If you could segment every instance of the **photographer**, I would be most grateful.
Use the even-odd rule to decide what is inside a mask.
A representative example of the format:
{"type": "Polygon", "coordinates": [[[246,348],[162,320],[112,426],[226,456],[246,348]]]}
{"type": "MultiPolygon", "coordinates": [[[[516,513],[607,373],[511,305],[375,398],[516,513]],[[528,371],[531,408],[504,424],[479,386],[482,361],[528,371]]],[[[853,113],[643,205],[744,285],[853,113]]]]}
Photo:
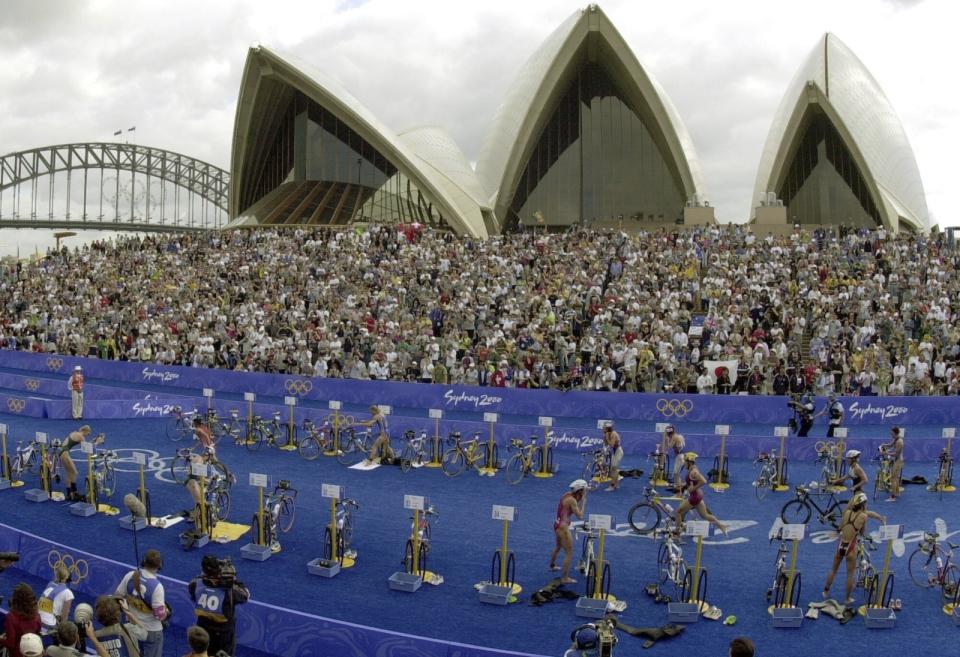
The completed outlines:
{"type": "Polygon", "coordinates": [[[208,553],[203,558],[201,565],[202,574],[189,583],[189,592],[191,599],[196,603],[195,610],[197,625],[209,633],[210,641],[208,652],[214,654],[221,650],[232,656],[236,650],[236,605],[246,603],[250,597],[250,593],[246,586],[236,579],[236,569],[229,559],[221,560],[208,553]]]}
{"type": "MultiPolygon", "coordinates": [[[[58,624],[55,635],[58,644],[49,646],[46,650],[47,657],[81,657],[84,653],[77,649],[79,641],[79,630],[76,624],[70,621],[64,621],[58,624]]],[[[98,640],[90,623],[86,623],[84,629],[87,639],[99,657],[113,657],[98,640]]]]}
{"type": "Polygon", "coordinates": [[[147,640],[147,632],[134,615],[129,613],[125,599],[114,596],[101,596],[96,599],[95,614],[96,619],[103,627],[94,633],[111,657],[140,657],[139,642],[147,640]],[[127,612],[128,623],[121,624],[121,616],[123,612],[127,612]]]}

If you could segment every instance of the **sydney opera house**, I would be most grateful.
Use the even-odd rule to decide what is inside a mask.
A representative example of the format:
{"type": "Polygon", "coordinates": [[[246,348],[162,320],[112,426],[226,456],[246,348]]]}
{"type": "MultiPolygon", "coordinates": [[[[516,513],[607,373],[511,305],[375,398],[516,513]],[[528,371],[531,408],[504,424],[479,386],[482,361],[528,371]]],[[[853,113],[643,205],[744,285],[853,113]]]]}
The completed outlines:
{"type": "MultiPolygon", "coordinates": [[[[231,164],[230,226],[420,222],[478,238],[539,224],[556,230],[576,223],[631,222],[645,227],[714,222],[693,143],[672,103],[605,14],[595,4],[574,13],[551,34],[521,68],[496,113],[474,165],[442,127],[420,127],[397,133],[380,121],[326,72],[262,46],[249,49],[238,100],[231,164]]],[[[883,225],[891,229],[925,229],[928,219],[919,172],[904,130],[878,85],[855,56],[836,38],[827,34],[798,71],[774,118],[757,173],[754,222],[766,227],[806,224],[883,225]]]]}

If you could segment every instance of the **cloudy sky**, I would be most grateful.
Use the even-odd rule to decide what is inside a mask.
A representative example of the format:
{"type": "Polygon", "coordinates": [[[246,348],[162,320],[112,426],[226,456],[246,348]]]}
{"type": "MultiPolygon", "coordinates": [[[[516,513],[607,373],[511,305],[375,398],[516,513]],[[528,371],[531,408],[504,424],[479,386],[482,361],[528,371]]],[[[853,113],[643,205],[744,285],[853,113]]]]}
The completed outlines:
{"type": "MultiPolygon", "coordinates": [[[[0,154],[58,143],[111,140],[113,131],[136,125],[137,143],[173,150],[228,168],[236,97],[247,48],[256,41],[297,55],[331,74],[395,131],[422,124],[444,125],[470,159],[475,159],[500,99],[524,61],[559,23],[586,3],[562,0],[488,0],[479,3],[454,0],[285,1],[223,0],[144,2],[137,0],[1,0],[0,27],[0,154]]],[[[691,134],[703,169],[708,192],[721,220],[743,221],[748,217],[756,168],[772,115],[791,77],[822,34],[830,30],[845,42],[871,71],[898,112],[916,154],[934,223],[960,226],[960,213],[950,204],[960,137],[960,93],[955,82],[956,37],[960,5],[952,0],[854,0],[663,2],[612,0],[600,4],[641,61],[666,89],[691,134]]],[[[45,233],[0,230],[0,254],[46,240],[45,233]]]]}

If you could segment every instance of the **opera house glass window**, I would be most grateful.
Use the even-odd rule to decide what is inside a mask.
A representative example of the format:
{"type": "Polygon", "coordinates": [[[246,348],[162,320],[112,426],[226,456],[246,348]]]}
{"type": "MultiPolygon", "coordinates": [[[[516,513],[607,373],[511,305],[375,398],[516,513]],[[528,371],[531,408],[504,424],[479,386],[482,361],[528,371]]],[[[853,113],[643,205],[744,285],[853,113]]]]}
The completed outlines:
{"type": "Polygon", "coordinates": [[[580,69],[555,107],[528,160],[512,200],[507,225],[531,225],[542,215],[546,224],[559,225],[624,218],[671,223],[681,216],[685,197],[678,176],[668,165],[645,123],[624,99],[624,95],[600,66],[588,63],[580,69]]]}

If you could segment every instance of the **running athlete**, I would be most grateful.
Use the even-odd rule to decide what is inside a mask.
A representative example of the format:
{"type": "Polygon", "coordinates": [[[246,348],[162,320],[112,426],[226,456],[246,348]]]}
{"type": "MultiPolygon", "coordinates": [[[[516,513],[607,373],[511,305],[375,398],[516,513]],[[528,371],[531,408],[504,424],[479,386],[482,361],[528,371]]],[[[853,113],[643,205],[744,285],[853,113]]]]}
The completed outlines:
{"type": "Polygon", "coordinates": [[[604,426],[604,442],[610,453],[610,484],[605,491],[612,492],[618,489],[620,480],[619,465],[623,456],[623,452],[620,435],[614,428],[613,423],[608,422],[604,426]]]}
{"type": "MultiPolygon", "coordinates": [[[[77,430],[70,433],[60,446],[58,456],[65,473],[67,486],[66,497],[68,501],[81,501],[85,498],[77,491],[76,483],[77,477],[77,468],[70,454],[70,450],[80,445],[88,438],[92,431],[90,425],[83,425],[77,430]]],[[[95,446],[102,444],[105,438],[102,433],[92,440],[95,446]]]]}
{"type": "Polygon", "coordinates": [[[867,494],[861,491],[855,494],[849,506],[843,511],[839,533],[839,543],[823,591],[823,598],[828,598],[832,584],[842,560],[846,562],[845,606],[853,602],[852,593],[854,585],[854,575],[856,567],[857,540],[864,535],[868,519],[872,518],[885,524],[885,518],[877,513],[866,510],[867,494]]]}
{"type": "Polygon", "coordinates": [[[678,530],[682,527],[684,517],[691,509],[696,510],[699,516],[715,525],[722,533],[726,534],[728,528],[707,510],[704,498],[703,487],[707,481],[696,466],[697,453],[693,452],[688,452],[683,455],[684,463],[687,469],[687,473],[682,491],[687,493],[687,497],[677,508],[675,518],[678,530]]]}
{"type": "Polygon", "coordinates": [[[371,448],[369,456],[365,461],[367,464],[380,463],[381,456],[391,461],[395,458],[395,454],[391,447],[388,429],[387,420],[385,416],[376,405],[372,405],[369,410],[372,416],[370,420],[356,423],[360,426],[369,427],[373,427],[377,436],[371,448]]]}
{"type": "Polygon", "coordinates": [[[569,571],[572,559],[573,540],[570,528],[571,519],[574,515],[579,519],[583,519],[585,510],[588,483],[582,479],[577,479],[570,483],[569,491],[565,492],[558,503],[556,517],[553,525],[555,536],[555,546],[550,558],[549,570],[561,572],[561,584],[573,584],[577,581],[569,576],[569,571]],[[564,552],[564,558],[562,567],[556,565],[556,560],[561,548],[564,552]]]}
{"type": "Polygon", "coordinates": [[[834,485],[842,485],[847,479],[851,480],[851,492],[855,494],[862,491],[868,480],[867,475],[859,463],[860,451],[853,449],[849,449],[845,455],[848,461],[848,472],[845,476],[834,479],[831,483],[834,485]]]}
{"type": "Polygon", "coordinates": [[[674,480],[674,492],[678,493],[682,491],[681,478],[683,461],[681,455],[685,447],[685,437],[677,431],[673,425],[668,425],[665,429],[664,436],[667,448],[673,450],[674,458],[674,466],[673,470],[674,480]]]}
{"type": "Polygon", "coordinates": [[[901,475],[904,462],[904,435],[902,429],[896,426],[891,429],[891,442],[880,446],[880,453],[892,456],[893,460],[891,466],[890,489],[890,496],[884,501],[889,502],[895,502],[901,491],[901,475]]]}

